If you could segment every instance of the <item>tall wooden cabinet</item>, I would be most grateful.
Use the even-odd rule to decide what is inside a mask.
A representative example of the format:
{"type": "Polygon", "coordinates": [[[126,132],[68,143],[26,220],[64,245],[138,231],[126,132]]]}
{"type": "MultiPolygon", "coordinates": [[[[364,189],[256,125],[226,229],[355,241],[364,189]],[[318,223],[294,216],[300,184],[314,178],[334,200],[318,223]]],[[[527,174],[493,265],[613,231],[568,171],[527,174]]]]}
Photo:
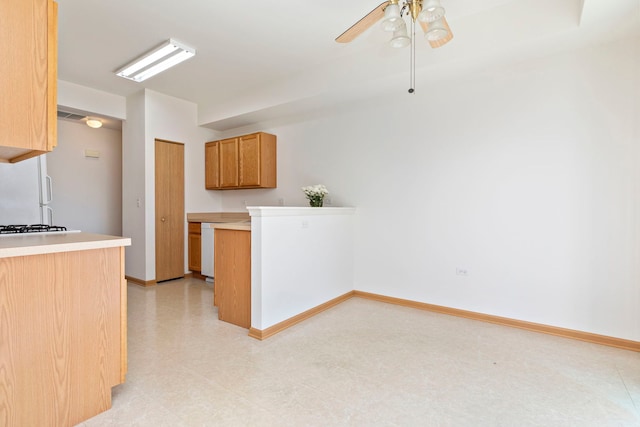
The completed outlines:
{"type": "Polygon", "coordinates": [[[0,149],[0,162],[17,162],[52,150],[56,144],[57,130],[57,3],[51,0],[0,0],[0,51],[2,55],[0,62],[0,149]]]}
{"type": "Polygon", "coordinates": [[[274,188],[277,186],[276,145],[276,136],[262,132],[217,141],[205,143],[205,188],[210,189],[274,188]]]}

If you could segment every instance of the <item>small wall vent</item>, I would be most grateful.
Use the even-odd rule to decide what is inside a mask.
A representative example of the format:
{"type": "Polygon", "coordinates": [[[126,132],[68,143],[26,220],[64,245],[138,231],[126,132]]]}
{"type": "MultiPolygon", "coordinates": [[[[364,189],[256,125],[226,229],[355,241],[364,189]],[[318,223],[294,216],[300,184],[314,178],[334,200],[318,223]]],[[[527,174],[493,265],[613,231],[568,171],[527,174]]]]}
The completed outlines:
{"type": "Polygon", "coordinates": [[[63,119],[78,121],[82,120],[86,118],[86,116],[68,112],[66,112],[58,110],[57,113],[57,117],[63,119]]]}

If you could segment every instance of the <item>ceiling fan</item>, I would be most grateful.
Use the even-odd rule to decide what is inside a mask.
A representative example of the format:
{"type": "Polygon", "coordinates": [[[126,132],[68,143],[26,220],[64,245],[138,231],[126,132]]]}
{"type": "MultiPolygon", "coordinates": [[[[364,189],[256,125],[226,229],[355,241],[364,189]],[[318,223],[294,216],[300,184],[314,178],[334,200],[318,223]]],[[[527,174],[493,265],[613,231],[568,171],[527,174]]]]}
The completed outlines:
{"type": "Polygon", "coordinates": [[[414,93],[415,79],[415,26],[416,20],[424,31],[425,37],[432,48],[438,48],[452,40],[453,35],[445,17],[445,10],[441,5],[439,0],[386,0],[358,21],[335,39],[338,43],[349,43],[377,22],[382,20],[382,30],[394,33],[389,43],[393,47],[400,48],[412,45],[410,86],[409,93],[414,93]],[[403,16],[410,16],[411,32],[411,38],[407,33],[407,28],[403,16]]]}
{"type": "Polygon", "coordinates": [[[427,39],[432,48],[438,48],[449,42],[454,37],[444,15],[445,11],[438,0],[404,0],[401,7],[398,0],[386,0],[366,15],[335,39],[338,43],[348,43],[352,41],[378,21],[383,18],[383,30],[388,31],[395,31],[402,27],[402,16],[409,15],[414,23],[417,19],[424,32],[427,39]]]}

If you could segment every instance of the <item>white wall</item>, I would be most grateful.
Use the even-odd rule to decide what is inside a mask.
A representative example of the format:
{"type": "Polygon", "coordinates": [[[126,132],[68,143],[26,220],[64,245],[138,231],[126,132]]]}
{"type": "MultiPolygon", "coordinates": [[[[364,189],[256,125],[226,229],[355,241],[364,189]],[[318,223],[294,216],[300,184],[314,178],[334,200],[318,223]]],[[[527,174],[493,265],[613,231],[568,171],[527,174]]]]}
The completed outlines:
{"type": "MultiPolygon", "coordinates": [[[[186,212],[220,211],[220,194],[204,190],[204,142],[215,139],[215,131],[197,126],[197,106],[190,102],[148,90],[144,90],[128,98],[127,111],[128,118],[123,127],[123,141],[132,158],[124,157],[124,168],[125,172],[123,198],[124,228],[132,239],[132,247],[127,250],[127,275],[146,281],[155,280],[155,139],[161,139],[183,143],[185,148],[185,249],[187,248],[187,231],[186,212]],[[140,209],[136,202],[140,199],[140,209]]],[[[185,273],[187,270],[187,254],[185,250],[185,273]]]]}
{"type": "Polygon", "coordinates": [[[58,80],[57,89],[58,93],[57,100],[58,107],[68,107],[73,109],[85,111],[104,116],[107,116],[118,119],[126,119],[127,115],[126,103],[127,102],[125,97],[68,82],[60,80],[58,80]]]}
{"type": "Polygon", "coordinates": [[[251,327],[263,330],[352,291],[354,268],[354,209],[340,208],[318,208],[257,207],[249,209],[252,221],[251,228],[251,327]]]}
{"type": "Polygon", "coordinates": [[[125,251],[125,272],[127,276],[147,281],[146,271],[147,246],[146,241],[145,213],[147,202],[145,190],[145,172],[147,168],[145,157],[145,103],[144,92],[142,91],[127,97],[127,120],[123,122],[122,128],[123,146],[123,191],[122,209],[123,215],[123,236],[131,238],[132,244],[125,251]]]}
{"type": "Polygon", "coordinates": [[[640,269],[638,259],[640,252],[640,40],[635,39],[518,63],[504,69],[480,71],[463,79],[436,82],[411,96],[399,87],[397,95],[335,110],[328,115],[291,124],[263,123],[235,133],[263,130],[278,135],[278,190],[222,191],[222,210],[243,210],[245,205],[275,204],[283,197],[286,205],[305,205],[300,186],[321,183],[330,188],[333,205],[357,206],[355,258],[355,289],[435,304],[633,340],[640,340],[640,269]],[[468,277],[456,275],[457,267],[469,270],[468,277]]]}
{"type": "Polygon", "coordinates": [[[48,175],[52,177],[54,196],[51,205],[54,212],[54,223],[72,229],[110,235],[122,235],[122,137],[120,131],[105,128],[93,129],[81,123],[58,120],[58,145],[52,152],[47,154],[48,175]],[[86,149],[100,152],[99,158],[84,157],[86,149]]]}

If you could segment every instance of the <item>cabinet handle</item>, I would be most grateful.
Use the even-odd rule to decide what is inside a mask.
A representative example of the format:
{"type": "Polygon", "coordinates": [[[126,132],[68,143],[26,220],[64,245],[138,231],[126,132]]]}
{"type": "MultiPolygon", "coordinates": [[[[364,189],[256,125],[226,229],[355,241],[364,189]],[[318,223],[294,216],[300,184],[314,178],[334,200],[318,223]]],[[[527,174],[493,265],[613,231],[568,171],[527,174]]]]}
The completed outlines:
{"type": "Polygon", "coordinates": [[[163,216],[161,219],[162,222],[165,222],[166,220],[163,216]]]}

